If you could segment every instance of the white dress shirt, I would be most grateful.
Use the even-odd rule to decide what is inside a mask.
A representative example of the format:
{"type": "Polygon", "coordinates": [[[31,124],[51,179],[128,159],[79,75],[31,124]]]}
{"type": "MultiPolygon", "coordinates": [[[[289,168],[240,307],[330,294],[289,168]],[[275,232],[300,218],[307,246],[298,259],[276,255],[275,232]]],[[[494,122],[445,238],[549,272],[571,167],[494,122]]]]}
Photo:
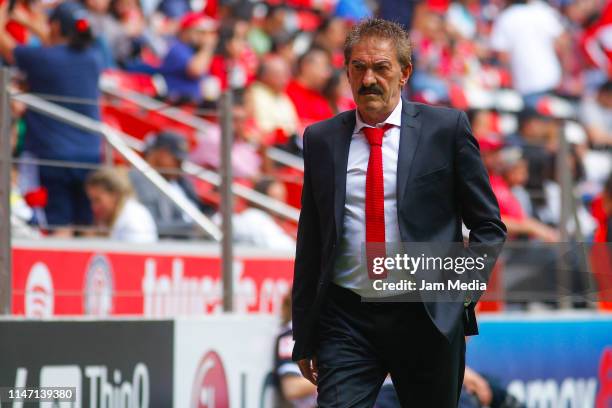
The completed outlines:
{"type": "MultiPolygon", "coordinates": [[[[363,288],[371,287],[367,271],[362,262],[362,251],[365,240],[365,209],[366,177],[370,151],[370,145],[361,129],[371,126],[362,121],[356,110],[356,122],[350,145],[347,168],[346,193],[343,222],[343,234],[341,238],[338,255],[335,262],[333,281],[337,285],[354,291],[359,294],[365,294],[363,288]]],[[[396,185],[396,177],[400,138],[402,104],[401,97],[399,103],[386,120],[382,123],[377,124],[377,128],[389,123],[394,126],[386,131],[383,138],[382,147],[384,186],[385,242],[397,243],[401,241],[397,216],[396,185]]]]}

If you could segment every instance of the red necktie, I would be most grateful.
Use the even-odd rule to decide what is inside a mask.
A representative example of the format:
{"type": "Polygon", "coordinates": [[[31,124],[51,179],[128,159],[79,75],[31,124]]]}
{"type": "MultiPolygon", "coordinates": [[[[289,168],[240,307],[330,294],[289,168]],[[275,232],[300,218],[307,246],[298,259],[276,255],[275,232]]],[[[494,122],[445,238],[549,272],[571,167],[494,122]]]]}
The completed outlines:
{"type": "Polygon", "coordinates": [[[373,248],[368,249],[367,254],[368,272],[370,279],[384,279],[387,275],[386,271],[380,274],[375,274],[372,269],[373,257],[383,257],[387,254],[384,249],[385,237],[384,196],[384,184],[382,150],[382,141],[385,131],[393,126],[389,124],[387,124],[380,128],[364,127],[363,131],[370,145],[370,151],[366,179],[365,213],[366,225],[366,244],[379,243],[373,248]]]}

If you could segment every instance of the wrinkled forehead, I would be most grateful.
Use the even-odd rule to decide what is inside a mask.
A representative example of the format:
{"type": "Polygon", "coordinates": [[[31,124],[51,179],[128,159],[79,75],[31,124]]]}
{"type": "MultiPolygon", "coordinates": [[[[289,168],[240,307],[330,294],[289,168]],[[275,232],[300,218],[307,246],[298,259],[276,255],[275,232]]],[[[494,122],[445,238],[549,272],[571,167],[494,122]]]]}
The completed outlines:
{"type": "Polygon", "coordinates": [[[356,42],[352,48],[348,63],[380,63],[384,62],[393,63],[399,63],[398,58],[398,53],[394,41],[391,39],[375,36],[367,36],[356,42]]]}

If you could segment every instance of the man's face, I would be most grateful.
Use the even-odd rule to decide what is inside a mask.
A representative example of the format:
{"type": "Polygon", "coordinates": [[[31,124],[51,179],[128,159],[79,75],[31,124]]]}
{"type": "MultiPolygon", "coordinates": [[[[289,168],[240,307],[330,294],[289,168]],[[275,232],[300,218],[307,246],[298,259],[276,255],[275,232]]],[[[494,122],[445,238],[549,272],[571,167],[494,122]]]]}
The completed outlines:
{"type": "Polygon", "coordinates": [[[179,159],[172,154],[168,149],[164,148],[158,148],[149,152],[145,157],[145,159],[151,167],[158,169],[165,178],[170,180],[178,178],[178,174],[175,173],[175,171],[180,169],[181,163],[179,159]],[[170,173],[164,173],[164,169],[170,171],[170,173]]]}
{"type": "Polygon", "coordinates": [[[394,109],[399,100],[401,89],[406,82],[412,71],[411,65],[402,70],[397,57],[397,53],[392,41],[374,37],[365,37],[353,47],[351,57],[348,63],[347,73],[354,99],[361,112],[377,113],[390,112],[394,109]]]}

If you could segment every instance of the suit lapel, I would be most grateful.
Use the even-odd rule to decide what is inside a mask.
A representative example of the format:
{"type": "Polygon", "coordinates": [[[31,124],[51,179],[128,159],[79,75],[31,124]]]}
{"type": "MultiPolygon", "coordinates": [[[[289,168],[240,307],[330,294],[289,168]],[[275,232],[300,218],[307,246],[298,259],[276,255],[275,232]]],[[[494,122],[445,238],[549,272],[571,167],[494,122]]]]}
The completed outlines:
{"type": "Polygon", "coordinates": [[[334,177],[333,181],[334,189],[334,219],[336,234],[336,242],[338,242],[342,232],[344,205],[345,207],[346,191],[347,167],[350,144],[355,124],[355,110],[348,112],[342,116],[342,120],[333,137],[333,149],[334,177]]]}
{"type": "Polygon", "coordinates": [[[421,135],[421,122],[417,106],[403,99],[402,104],[402,118],[400,134],[400,142],[397,167],[397,208],[400,209],[403,201],[407,183],[409,179],[412,165],[421,135]]]}

